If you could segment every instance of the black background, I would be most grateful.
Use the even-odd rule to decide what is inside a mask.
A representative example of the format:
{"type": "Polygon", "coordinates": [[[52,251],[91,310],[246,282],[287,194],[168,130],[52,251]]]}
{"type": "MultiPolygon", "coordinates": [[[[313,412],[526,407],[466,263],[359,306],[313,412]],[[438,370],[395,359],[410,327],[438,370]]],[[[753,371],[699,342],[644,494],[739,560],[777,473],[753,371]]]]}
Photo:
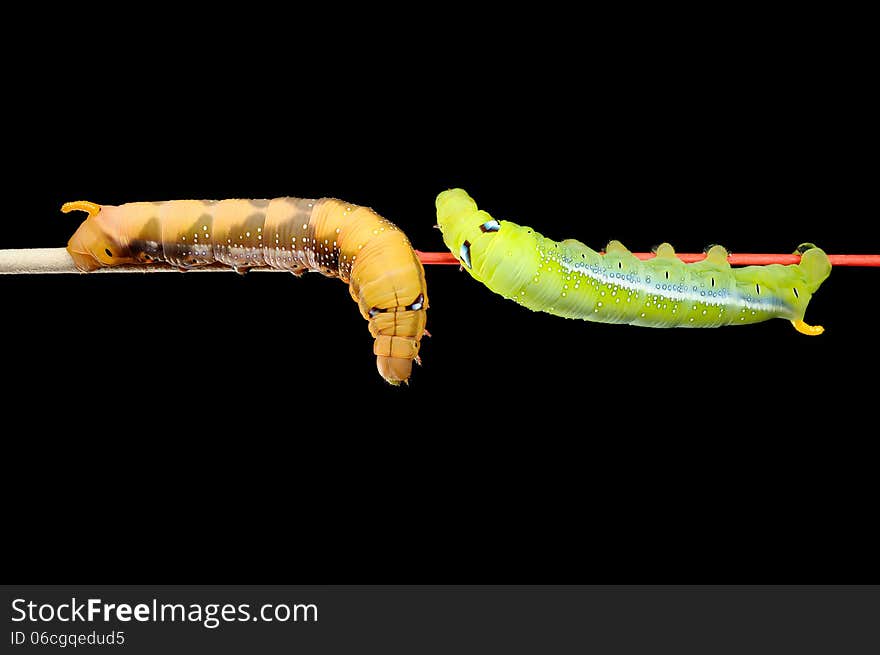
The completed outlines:
{"type": "MultiPolygon", "coordinates": [[[[409,388],[390,388],[376,373],[366,324],[339,281],[271,275],[54,276],[2,278],[5,390],[2,396],[12,570],[20,582],[105,582],[830,583],[877,582],[871,507],[875,492],[876,271],[837,268],[812,301],[806,319],[827,329],[822,337],[804,338],[783,321],[719,330],[652,330],[569,321],[527,311],[494,295],[451,266],[427,269],[431,309],[422,360],[409,388]]],[[[432,203],[439,190],[461,185],[492,215],[527,224],[556,239],[575,237],[596,248],[615,237],[637,252],[668,239],[681,252],[718,242],[738,252],[787,252],[809,240],[832,252],[877,252],[875,182],[863,157],[877,150],[867,117],[875,115],[857,17],[671,14],[580,17],[555,13],[477,16],[446,8],[384,28],[358,16],[305,18],[294,25],[270,15],[226,18],[222,25],[127,20],[100,30],[83,18],[62,26],[67,36],[35,31],[9,74],[8,174],[0,248],[63,246],[78,222],[57,209],[74,198],[107,204],[179,198],[334,196],[373,208],[402,227],[419,250],[443,250],[432,203]],[[35,55],[51,47],[50,65],[35,55]]]]}

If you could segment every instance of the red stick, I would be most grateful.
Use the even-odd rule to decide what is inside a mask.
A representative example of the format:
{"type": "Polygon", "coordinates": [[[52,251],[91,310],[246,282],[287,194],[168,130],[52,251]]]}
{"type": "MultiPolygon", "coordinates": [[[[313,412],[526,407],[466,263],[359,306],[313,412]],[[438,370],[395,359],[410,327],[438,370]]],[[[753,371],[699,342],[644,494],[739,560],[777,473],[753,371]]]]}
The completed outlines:
{"type": "MultiPolygon", "coordinates": [[[[732,265],[797,264],[800,260],[800,255],[756,253],[734,253],[729,256],[728,261],[732,265]]],[[[853,254],[830,254],[829,258],[832,266],[880,267],[880,254],[857,255],[853,254]]],[[[423,265],[458,265],[461,263],[450,253],[426,252],[415,250],[423,265]]],[[[676,253],[677,257],[688,264],[705,259],[705,253],[676,253]]],[[[654,253],[632,253],[641,260],[654,258],[654,253]]]]}

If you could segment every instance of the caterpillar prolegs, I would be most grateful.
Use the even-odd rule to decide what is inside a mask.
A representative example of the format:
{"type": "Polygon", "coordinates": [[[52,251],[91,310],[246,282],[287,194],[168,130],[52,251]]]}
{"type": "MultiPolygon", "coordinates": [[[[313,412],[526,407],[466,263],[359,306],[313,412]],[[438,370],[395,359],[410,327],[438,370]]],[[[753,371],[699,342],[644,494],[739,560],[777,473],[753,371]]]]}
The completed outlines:
{"type": "Polygon", "coordinates": [[[789,319],[798,331],[810,335],[821,334],[823,327],[807,325],[803,320],[809,300],[830,273],[831,265],[825,252],[811,244],[803,244],[797,249],[802,255],[800,263],[786,266],[777,264],[731,269],[724,247],[711,246],[704,261],[684,265],[667,242],[656,248],[656,257],[642,262],[618,241],[611,241],[602,255],[576,240],[555,242],[529,228],[506,221],[498,221],[477,208],[475,201],[461,188],[441,192],[436,201],[438,223],[446,244],[468,273],[495,292],[536,311],[544,311],[561,317],[653,327],[713,327],[756,323],[773,318],[789,319]]]}
{"type": "Polygon", "coordinates": [[[242,272],[254,267],[273,267],[299,275],[308,270],[345,281],[375,339],[374,348],[379,372],[391,385],[408,381],[425,330],[428,301],[424,270],[403,231],[370,209],[334,199],[307,199],[288,197],[265,200],[185,200],[161,202],[135,202],[112,207],[81,201],[64,204],[62,211],[83,210],[89,215],[69,241],[67,249],[79,270],[89,271],[106,266],[166,262],[184,269],[212,264],[224,264],[242,272]]]}

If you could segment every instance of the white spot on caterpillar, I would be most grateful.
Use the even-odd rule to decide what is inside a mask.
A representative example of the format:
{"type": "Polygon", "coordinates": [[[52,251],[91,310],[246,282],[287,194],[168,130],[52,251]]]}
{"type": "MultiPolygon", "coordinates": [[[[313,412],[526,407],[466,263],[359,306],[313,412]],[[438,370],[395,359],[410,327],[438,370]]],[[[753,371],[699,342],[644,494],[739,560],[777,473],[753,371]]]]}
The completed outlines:
{"type": "Polygon", "coordinates": [[[245,233],[247,237],[250,237],[251,233],[248,231],[245,233]]]}

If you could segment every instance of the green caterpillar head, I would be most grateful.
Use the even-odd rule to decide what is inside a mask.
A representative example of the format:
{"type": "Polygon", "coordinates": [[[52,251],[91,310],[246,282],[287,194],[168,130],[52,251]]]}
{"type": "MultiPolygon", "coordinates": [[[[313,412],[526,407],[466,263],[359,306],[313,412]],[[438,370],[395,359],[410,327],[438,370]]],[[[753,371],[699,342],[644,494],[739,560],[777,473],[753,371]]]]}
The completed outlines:
{"type": "Polygon", "coordinates": [[[437,196],[436,203],[438,225],[443,235],[444,242],[453,254],[457,256],[465,267],[472,269],[472,245],[477,243],[480,236],[487,233],[496,232],[500,229],[500,224],[485,211],[478,210],[476,202],[463,190],[457,188],[444,191],[437,196]]]}

